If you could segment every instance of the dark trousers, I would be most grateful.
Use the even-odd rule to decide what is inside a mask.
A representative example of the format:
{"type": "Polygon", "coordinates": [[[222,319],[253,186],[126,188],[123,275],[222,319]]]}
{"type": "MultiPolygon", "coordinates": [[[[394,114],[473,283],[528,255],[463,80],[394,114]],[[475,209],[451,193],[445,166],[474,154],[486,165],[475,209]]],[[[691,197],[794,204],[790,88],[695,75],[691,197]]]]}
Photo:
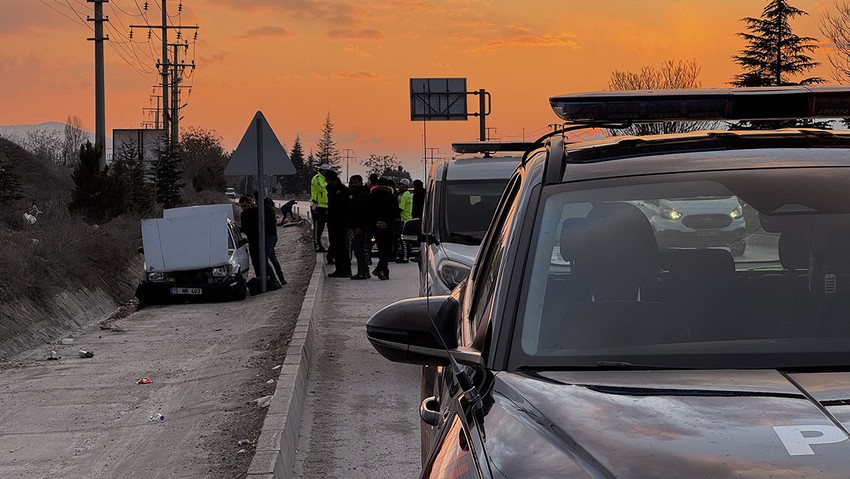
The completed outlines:
{"type": "Polygon", "coordinates": [[[335,227],[328,227],[329,241],[329,255],[332,259],[336,268],[335,272],[351,275],[351,260],[350,256],[351,246],[349,236],[349,230],[344,227],[335,227]]]}
{"type": "Polygon", "coordinates": [[[375,228],[374,234],[378,250],[378,263],[374,271],[389,273],[388,264],[393,252],[394,237],[392,228],[380,229],[375,228]]]}
{"type": "Polygon", "coordinates": [[[327,208],[317,207],[313,214],[313,223],[314,243],[315,249],[319,249],[323,247],[321,239],[324,231],[327,219],[327,208]]]}
{"type": "MultiPolygon", "coordinates": [[[[271,264],[274,273],[277,277],[279,282],[285,283],[285,279],[282,270],[281,266],[276,256],[274,249],[278,240],[277,236],[266,236],[265,240],[266,256],[271,264]]],[[[271,276],[270,271],[267,271],[267,275],[271,276]]]]}
{"type": "Polygon", "coordinates": [[[369,270],[368,264],[369,260],[369,248],[371,248],[370,235],[364,230],[356,230],[360,232],[352,231],[352,247],[354,255],[357,261],[357,274],[364,275],[369,275],[369,270]]]}

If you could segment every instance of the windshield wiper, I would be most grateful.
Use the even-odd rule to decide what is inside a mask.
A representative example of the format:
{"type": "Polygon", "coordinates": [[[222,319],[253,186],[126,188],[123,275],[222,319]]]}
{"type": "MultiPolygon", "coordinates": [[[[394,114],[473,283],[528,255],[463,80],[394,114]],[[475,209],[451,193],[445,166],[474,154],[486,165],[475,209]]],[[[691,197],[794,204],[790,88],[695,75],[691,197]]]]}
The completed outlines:
{"type": "Polygon", "coordinates": [[[597,362],[596,367],[598,369],[610,369],[633,370],[674,370],[695,369],[693,368],[678,366],[669,366],[653,365],[637,364],[621,361],[611,361],[603,360],[597,362]]]}

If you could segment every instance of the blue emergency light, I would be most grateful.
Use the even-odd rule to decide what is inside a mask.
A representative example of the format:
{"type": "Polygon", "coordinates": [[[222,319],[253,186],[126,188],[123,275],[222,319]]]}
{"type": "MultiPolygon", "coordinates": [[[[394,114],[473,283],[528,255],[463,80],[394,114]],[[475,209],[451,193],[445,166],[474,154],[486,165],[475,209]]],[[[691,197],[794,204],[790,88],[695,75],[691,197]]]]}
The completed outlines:
{"type": "Polygon", "coordinates": [[[647,123],[677,121],[766,120],[813,118],[850,118],[850,87],[820,87],[790,86],[783,87],[719,89],[643,90],[609,91],[561,95],[550,98],[550,104],[557,115],[563,120],[574,123],[593,124],[628,123],[647,123]]]}

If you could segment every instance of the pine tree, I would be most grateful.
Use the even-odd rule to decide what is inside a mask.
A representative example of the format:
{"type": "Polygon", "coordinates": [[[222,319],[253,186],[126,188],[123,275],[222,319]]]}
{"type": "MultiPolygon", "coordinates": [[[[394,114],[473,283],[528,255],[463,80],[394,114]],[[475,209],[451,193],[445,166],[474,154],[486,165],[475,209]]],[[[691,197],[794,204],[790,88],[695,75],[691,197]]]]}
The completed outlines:
{"type": "Polygon", "coordinates": [[[333,137],[333,125],[330,118],[330,113],[328,112],[323,128],[321,137],[318,142],[317,147],[316,159],[319,165],[326,163],[335,171],[339,171],[340,165],[340,154],[333,137]]]}
{"type": "MultiPolygon", "coordinates": [[[[737,55],[733,56],[733,60],[745,70],[735,77],[731,84],[737,87],[758,87],[819,84],[826,80],[819,77],[808,77],[794,82],[791,77],[811,70],[820,64],[807,55],[817,48],[815,37],[800,37],[792,32],[789,20],[807,13],[789,4],[787,0],[770,0],[759,18],[748,17],[743,19],[747,26],[749,33],[737,33],[747,42],[747,46],[737,55]]],[[[808,120],[786,120],[784,121],[742,121],[735,125],[731,125],[731,129],[768,129],[799,126],[803,125],[828,128],[828,123],[808,120]]]]}
{"type": "Polygon", "coordinates": [[[108,213],[104,210],[108,201],[109,180],[106,169],[101,169],[99,160],[100,156],[99,149],[96,148],[87,140],[80,148],[80,158],[71,175],[74,184],[69,209],[73,212],[80,212],[93,221],[100,221],[108,218],[108,213]]]}
{"type": "Polygon", "coordinates": [[[170,208],[178,205],[182,198],[182,188],[186,185],[183,181],[183,176],[180,158],[177,152],[172,147],[168,146],[159,151],[155,167],[155,195],[156,201],[162,204],[164,208],[170,208]]]}
{"type": "Polygon", "coordinates": [[[21,190],[22,183],[20,175],[17,170],[17,166],[10,156],[0,155],[0,204],[7,204],[22,197],[21,190]]]}
{"type": "Polygon", "coordinates": [[[301,144],[300,137],[296,136],[293,146],[289,154],[290,159],[296,171],[296,174],[283,177],[284,194],[289,195],[297,195],[309,190],[310,171],[306,168],[303,148],[301,144]]]}

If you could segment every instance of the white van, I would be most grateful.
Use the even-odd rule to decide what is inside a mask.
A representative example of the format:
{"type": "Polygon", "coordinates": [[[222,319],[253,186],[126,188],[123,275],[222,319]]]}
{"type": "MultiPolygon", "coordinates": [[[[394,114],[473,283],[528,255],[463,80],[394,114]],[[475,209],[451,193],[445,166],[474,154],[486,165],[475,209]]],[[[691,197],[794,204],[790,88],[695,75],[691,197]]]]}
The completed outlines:
{"type": "Polygon", "coordinates": [[[247,292],[246,279],[249,268],[248,240],[241,232],[235,222],[232,203],[164,209],[162,219],[141,219],[144,260],[144,266],[136,292],[136,296],[142,304],[165,301],[209,300],[216,301],[245,299],[247,292]]]}
{"type": "Polygon", "coordinates": [[[438,161],[432,165],[426,189],[425,205],[421,222],[416,219],[406,222],[405,231],[409,238],[410,233],[419,232],[420,295],[447,295],[466,278],[475,259],[482,239],[489,225],[498,202],[510,177],[520,163],[523,153],[531,143],[472,142],[452,144],[453,150],[459,154],[451,158],[438,161]]]}

